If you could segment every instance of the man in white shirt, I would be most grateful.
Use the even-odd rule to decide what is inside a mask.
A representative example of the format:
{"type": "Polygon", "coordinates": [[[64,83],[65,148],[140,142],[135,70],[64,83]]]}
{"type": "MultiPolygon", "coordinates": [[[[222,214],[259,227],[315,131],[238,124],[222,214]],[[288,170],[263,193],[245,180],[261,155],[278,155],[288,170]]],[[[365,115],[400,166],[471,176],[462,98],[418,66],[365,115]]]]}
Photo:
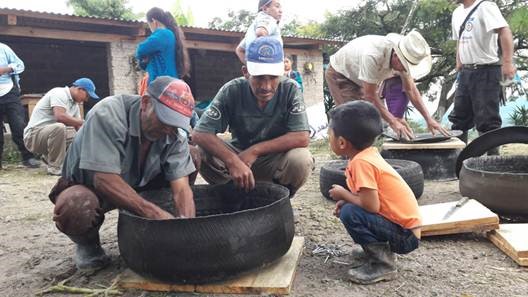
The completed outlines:
{"type": "Polygon", "coordinates": [[[375,105],[384,119],[398,136],[408,139],[413,137],[412,130],[405,120],[394,117],[383,104],[378,93],[378,87],[381,82],[395,75],[399,75],[402,79],[404,89],[410,100],[426,121],[429,130],[434,133],[439,132],[448,135],[446,130],[429,115],[414,81],[428,74],[432,65],[429,45],[418,31],[412,31],[404,36],[399,34],[391,33],[385,36],[373,35],[362,36],[351,41],[330,57],[330,64],[325,73],[325,78],[328,84],[329,90],[337,106],[347,101],[363,99],[369,101],[375,105]]]}
{"type": "Polygon", "coordinates": [[[24,141],[25,145],[31,152],[42,155],[44,160],[48,165],[47,171],[49,175],[60,175],[67,148],[75,135],[75,131],[79,129],[84,122],[81,117],[79,105],[86,101],[90,98],[99,99],[95,92],[95,85],[89,78],[81,78],[72,83],[71,87],[60,87],[54,88],[46,93],[38,102],[33,111],[28,124],[24,131],[24,141]]]}
{"type": "MultiPolygon", "coordinates": [[[[507,23],[496,4],[490,1],[461,0],[457,0],[461,5],[454,10],[452,18],[452,38],[458,40],[457,47],[456,68],[459,72],[458,85],[455,95],[455,106],[448,119],[453,123],[452,128],[464,131],[463,140],[467,142],[467,131],[475,126],[479,134],[501,127],[502,122],[499,112],[501,86],[500,83],[502,79],[512,79],[516,71],[512,61],[513,51],[513,37],[507,23]],[[460,35],[461,27],[468,14],[478,5],[479,5],[468,19],[460,35]],[[499,56],[498,41],[499,41],[503,57],[499,56]]],[[[489,153],[497,154],[498,150],[489,153]]]]}

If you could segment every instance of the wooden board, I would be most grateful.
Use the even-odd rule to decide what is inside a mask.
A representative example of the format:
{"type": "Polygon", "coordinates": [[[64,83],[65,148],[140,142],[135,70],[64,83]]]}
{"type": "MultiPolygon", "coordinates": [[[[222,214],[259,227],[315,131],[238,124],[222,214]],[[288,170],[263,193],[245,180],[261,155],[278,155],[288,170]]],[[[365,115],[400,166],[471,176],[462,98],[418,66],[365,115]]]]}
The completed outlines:
{"type": "Polygon", "coordinates": [[[499,229],[488,233],[488,237],[493,244],[494,244],[517,263],[522,266],[528,266],[528,224],[501,224],[499,229]]]}
{"type": "Polygon", "coordinates": [[[444,203],[435,204],[420,206],[420,211],[423,219],[422,232],[422,237],[427,236],[452,234],[472,232],[481,232],[494,230],[499,228],[499,219],[497,215],[476,200],[470,199],[468,202],[454,212],[450,217],[445,220],[443,218],[450,208],[456,204],[456,201],[444,203]]]}
{"type": "Polygon", "coordinates": [[[382,146],[382,149],[386,150],[419,149],[460,149],[465,148],[466,144],[458,138],[454,137],[444,141],[432,143],[402,143],[391,140],[385,141],[382,146]]]}
{"type": "Polygon", "coordinates": [[[150,291],[173,292],[189,292],[213,294],[263,294],[286,295],[290,293],[295,273],[304,245],[304,237],[294,237],[292,244],[288,252],[282,257],[275,262],[268,266],[249,273],[234,280],[212,284],[198,285],[184,285],[163,283],[157,280],[147,279],[140,276],[128,269],[118,276],[118,285],[123,288],[130,288],[150,291]]]}

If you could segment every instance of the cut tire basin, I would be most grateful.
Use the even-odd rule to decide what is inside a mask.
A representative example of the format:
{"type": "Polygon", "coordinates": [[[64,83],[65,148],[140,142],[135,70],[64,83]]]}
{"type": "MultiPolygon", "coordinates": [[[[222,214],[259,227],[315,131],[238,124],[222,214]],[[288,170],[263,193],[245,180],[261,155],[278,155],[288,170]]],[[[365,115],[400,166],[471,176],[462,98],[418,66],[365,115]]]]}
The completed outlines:
{"type": "MultiPolygon", "coordinates": [[[[197,217],[192,219],[150,220],[122,210],[119,214],[118,233],[119,250],[128,267],[140,275],[174,283],[189,283],[198,284],[231,279],[242,273],[270,263],[284,255],[290,247],[294,234],[294,224],[288,189],[282,186],[270,183],[257,183],[255,189],[247,193],[237,189],[231,184],[221,185],[198,185],[193,188],[197,217]]],[[[170,188],[140,193],[144,198],[173,213],[174,205],[170,188]]]]}
{"type": "Polygon", "coordinates": [[[477,200],[493,211],[501,215],[505,215],[528,216],[528,156],[521,155],[517,156],[490,156],[470,158],[464,161],[461,169],[459,185],[461,195],[477,200]]]}

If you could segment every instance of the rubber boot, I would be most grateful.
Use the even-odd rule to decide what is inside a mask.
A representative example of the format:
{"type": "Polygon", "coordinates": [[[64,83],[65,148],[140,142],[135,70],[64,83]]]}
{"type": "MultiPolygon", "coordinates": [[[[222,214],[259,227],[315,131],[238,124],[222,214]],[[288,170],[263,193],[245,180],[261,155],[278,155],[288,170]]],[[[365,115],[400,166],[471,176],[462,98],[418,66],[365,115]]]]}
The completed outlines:
{"type": "Polygon", "coordinates": [[[368,262],[367,260],[368,258],[364,250],[362,249],[354,249],[351,253],[351,262],[349,266],[351,268],[356,268],[361,266],[367,263],[368,262]]]}
{"type": "Polygon", "coordinates": [[[101,269],[109,265],[111,261],[110,257],[106,255],[100,244],[99,231],[95,229],[85,234],[81,235],[67,235],[76,245],[76,250],[74,260],[77,269],[85,271],[88,270],[92,271],[101,269]]]}
{"type": "Polygon", "coordinates": [[[393,280],[396,277],[395,256],[390,249],[388,243],[374,243],[362,246],[368,258],[367,263],[357,268],[353,268],[348,271],[349,276],[351,281],[360,284],[371,284],[383,281],[393,280]]]}

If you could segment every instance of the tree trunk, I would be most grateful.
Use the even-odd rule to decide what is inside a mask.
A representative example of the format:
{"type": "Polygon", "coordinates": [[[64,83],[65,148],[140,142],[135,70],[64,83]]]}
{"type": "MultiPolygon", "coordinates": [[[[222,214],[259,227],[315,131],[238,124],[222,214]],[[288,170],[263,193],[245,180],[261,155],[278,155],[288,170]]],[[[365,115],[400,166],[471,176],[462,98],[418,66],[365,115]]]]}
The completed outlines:
{"type": "Polygon", "coordinates": [[[438,107],[435,113],[434,112],[434,117],[437,121],[441,121],[442,117],[443,117],[447,110],[453,102],[454,98],[454,91],[449,97],[447,96],[452,87],[455,82],[456,74],[452,75],[450,75],[446,77],[441,90],[438,107]]]}
{"type": "Polygon", "coordinates": [[[409,26],[420,1],[416,0],[414,2],[413,0],[413,5],[412,5],[408,15],[400,33],[400,34],[404,35],[409,30],[409,26]]]}

